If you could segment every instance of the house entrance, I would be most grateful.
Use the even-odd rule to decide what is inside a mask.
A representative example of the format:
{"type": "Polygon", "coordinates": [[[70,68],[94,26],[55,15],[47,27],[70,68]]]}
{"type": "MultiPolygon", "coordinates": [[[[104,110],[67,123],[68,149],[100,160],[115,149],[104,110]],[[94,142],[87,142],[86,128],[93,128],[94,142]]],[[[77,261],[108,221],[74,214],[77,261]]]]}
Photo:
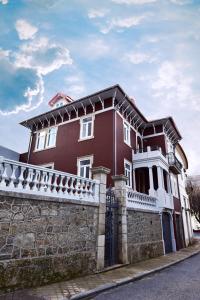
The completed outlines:
{"type": "Polygon", "coordinates": [[[109,188],[106,194],[106,205],[105,226],[105,267],[110,266],[118,263],[118,202],[116,198],[114,193],[111,188],[109,188]]]}
{"type": "Polygon", "coordinates": [[[166,254],[172,252],[172,241],[171,232],[170,217],[169,213],[163,212],[162,217],[163,236],[165,245],[165,252],[166,254]]]}

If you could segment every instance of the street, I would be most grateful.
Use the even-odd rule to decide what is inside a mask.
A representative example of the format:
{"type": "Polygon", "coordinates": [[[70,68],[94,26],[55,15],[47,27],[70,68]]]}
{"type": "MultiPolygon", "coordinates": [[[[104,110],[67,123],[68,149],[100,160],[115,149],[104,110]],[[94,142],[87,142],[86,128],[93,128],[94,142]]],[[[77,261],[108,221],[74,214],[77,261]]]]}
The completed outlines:
{"type": "Polygon", "coordinates": [[[90,299],[101,300],[126,300],[130,299],[139,300],[180,300],[200,300],[200,254],[199,254],[178,264],[153,275],[144,278],[140,280],[111,290],[90,299]]]}

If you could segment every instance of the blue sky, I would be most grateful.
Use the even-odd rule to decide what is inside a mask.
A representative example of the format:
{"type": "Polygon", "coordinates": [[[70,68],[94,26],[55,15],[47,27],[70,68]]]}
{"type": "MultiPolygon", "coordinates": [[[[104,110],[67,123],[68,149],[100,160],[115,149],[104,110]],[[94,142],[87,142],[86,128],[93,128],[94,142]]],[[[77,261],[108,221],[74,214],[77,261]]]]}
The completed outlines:
{"type": "Polygon", "coordinates": [[[67,0],[0,0],[0,144],[20,152],[27,151],[29,131],[17,124],[21,121],[48,110],[47,102],[59,91],[67,94],[75,99],[117,83],[121,85],[128,95],[135,98],[137,106],[145,115],[149,119],[159,118],[170,115],[174,118],[183,137],[182,143],[189,159],[189,174],[199,173],[200,165],[200,144],[199,140],[200,124],[200,61],[199,57],[200,49],[200,0],[194,0],[67,0]]]}

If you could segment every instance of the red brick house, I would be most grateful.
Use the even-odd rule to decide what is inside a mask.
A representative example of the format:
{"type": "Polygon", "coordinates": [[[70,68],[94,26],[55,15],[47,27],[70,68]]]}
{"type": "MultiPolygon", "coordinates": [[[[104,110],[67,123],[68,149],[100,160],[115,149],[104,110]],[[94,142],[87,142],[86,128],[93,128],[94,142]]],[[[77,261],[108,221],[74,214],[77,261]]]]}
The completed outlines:
{"type": "MultiPolygon", "coordinates": [[[[171,117],[150,121],[146,119],[136,106],[134,100],[128,97],[119,85],[115,85],[75,101],[69,97],[59,93],[48,103],[54,108],[45,113],[22,122],[21,125],[27,127],[31,132],[28,152],[19,155],[21,162],[44,166],[61,171],[79,175],[85,177],[91,177],[91,167],[103,166],[109,168],[111,172],[108,178],[108,185],[113,185],[111,175],[125,174],[128,178],[127,187],[131,190],[159,198],[163,221],[163,232],[166,252],[182,248],[184,244],[184,233],[181,212],[181,205],[178,180],[178,176],[183,173],[183,166],[176,157],[176,152],[181,136],[174,122],[171,117]],[[173,217],[175,231],[173,228],[172,215],[173,217]]],[[[179,145],[179,152],[185,155],[183,150],[179,145]]]]}

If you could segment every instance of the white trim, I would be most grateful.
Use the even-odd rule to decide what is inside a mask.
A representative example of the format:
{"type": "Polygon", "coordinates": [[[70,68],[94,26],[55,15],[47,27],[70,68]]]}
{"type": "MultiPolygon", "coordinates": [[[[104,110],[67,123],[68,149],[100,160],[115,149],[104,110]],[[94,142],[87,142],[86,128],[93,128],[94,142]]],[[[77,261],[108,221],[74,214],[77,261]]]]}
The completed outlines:
{"type": "Polygon", "coordinates": [[[77,175],[80,176],[80,162],[84,160],[90,160],[90,164],[89,177],[91,180],[91,174],[92,176],[91,170],[93,163],[94,159],[94,155],[92,154],[90,155],[83,156],[81,157],[77,157],[77,175]]]}
{"type": "Polygon", "coordinates": [[[85,140],[94,138],[94,125],[95,115],[93,114],[87,114],[89,115],[85,115],[79,118],[80,120],[79,124],[80,123],[79,139],[78,141],[83,141],[85,140]],[[82,136],[83,132],[83,120],[88,118],[91,118],[91,135],[84,137],[82,136]]]}
{"type": "Polygon", "coordinates": [[[69,123],[73,122],[78,121],[83,117],[85,117],[91,115],[91,114],[94,115],[100,114],[111,110],[115,110],[114,107],[108,107],[108,108],[94,112],[94,113],[87,114],[82,116],[71,119],[58,124],[55,126],[61,126],[66,124],[69,123]]]}
{"type": "Polygon", "coordinates": [[[51,169],[54,169],[54,162],[51,162],[49,163],[39,165],[45,168],[47,168],[51,167],[51,169]]]}
{"type": "Polygon", "coordinates": [[[162,135],[166,136],[167,135],[163,132],[159,133],[157,133],[145,136],[143,134],[142,138],[145,139],[145,138],[149,138],[162,135]]]}
{"type": "Polygon", "coordinates": [[[124,175],[126,175],[126,174],[125,170],[126,172],[125,164],[128,164],[130,167],[130,185],[126,184],[127,187],[132,188],[132,163],[126,159],[124,159],[124,175]]]}
{"type": "Polygon", "coordinates": [[[122,118],[122,120],[127,122],[132,130],[136,133],[138,133],[138,131],[126,120],[118,110],[115,111],[119,114],[118,115],[122,118]]]}

